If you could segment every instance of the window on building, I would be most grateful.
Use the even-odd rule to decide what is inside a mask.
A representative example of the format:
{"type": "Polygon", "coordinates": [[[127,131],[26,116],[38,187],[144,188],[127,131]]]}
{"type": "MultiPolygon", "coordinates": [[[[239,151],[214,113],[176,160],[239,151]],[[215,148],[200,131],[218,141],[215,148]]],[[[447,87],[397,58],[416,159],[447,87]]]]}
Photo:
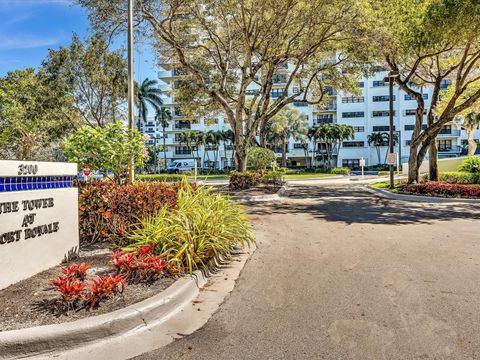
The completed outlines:
{"type": "Polygon", "coordinates": [[[189,148],[185,146],[181,146],[183,147],[175,147],[175,154],[178,155],[190,155],[192,152],[193,151],[189,148]]]}
{"type": "Polygon", "coordinates": [[[363,111],[361,112],[342,112],[342,117],[345,118],[357,118],[364,117],[365,115],[363,111]]]}
{"type": "Polygon", "coordinates": [[[348,97],[342,97],[342,103],[363,103],[364,101],[364,97],[362,96],[350,96],[348,97]]]}
{"type": "MultiPolygon", "coordinates": [[[[415,116],[416,114],[416,109],[406,109],[405,112],[405,116],[415,116]]],[[[425,109],[423,114],[425,115],[427,114],[427,110],[425,109]]]]}
{"type": "Polygon", "coordinates": [[[410,146],[411,140],[406,140],[405,143],[406,146],[410,146]]]}
{"type": "Polygon", "coordinates": [[[356,134],[357,133],[364,132],[365,131],[365,127],[363,126],[354,126],[354,130],[356,134]]]}
{"type": "Polygon", "coordinates": [[[308,104],[304,102],[294,102],[293,105],[297,107],[308,107],[308,104]]]}
{"type": "Polygon", "coordinates": [[[344,141],[342,144],[342,146],[347,148],[350,147],[363,147],[365,146],[365,142],[363,141],[344,141]]]}
{"type": "MultiPolygon", "coordinates": [[[[372,99],[373,102],[385,102],[389,101],[390,98],[389,95],[382,95],[378,96],[373,96],[372,99]]],[[[393,97],[393,101],[397,100],[396,99],[395,94],[393,97]]]]}
{"type": "MultiPolygon", "coordinates": [[[[413,131],[415,126],[416,125],[405,125],[404,127],[405,131],[413,131]]],[[[424,130],[428,127],[427,126],[426,124],[422,124],[422,130],[424,130]]]]}
{"type": "Polygon", "coordinates": [[[287,75],[285,74],[274,74],[273,77],[273,83],[276,84],[283,84],[287,83],[287,75]]]}
{"type": "Polygon", "coordinates": [[[448,88],[452,83],[452,81],[450,80],[442,80],[440,86],[441,89],[443,90],[447,90],[448,88]]]}
{"type": "Polygon", "coordinates": [[[364,84],[365,85],[363,81],[359,81],[361,82],[358,82],[358,87],[360,88],[364,88],[364,84]]]}
{"type": "Polygon", "coordinates": [[[342,167],[356,168],[360,166],[360,159],[342,159],[342,167]]]}
{"type": "Polygon", "coordinates": [[[452,149],[452,141],[451,139],[448,139],[444,140],[437,140],[437,143],[438,151],[451,151],[452,149]]]}
{"type": "MultiPolygon", "coordinates": [[[[388,131],[390,130],[390,126],[386,125],[388,126],[373,126],[373,132],[381,132],[388,131]]],[[[393,129],[395,130],[395,125],[393,129]]]]}
{"type": "MultiPolygon", "coordinates": [[[[406,101],[414,100],[414,98],[407,94],[406,95],[405,93],[404,98],[406,101]]],[[[423,98],[423,99],[428,100],[428,94],[422,94],[423,98]]]]}
{"type": "Polygon", "coordinates": [[[302,143],[294,143],[293,146],[294,149],[303,149],[304,147],[302,143]]]}
{"type": "MultiPolygon", "coordinates": [[[[380,111],[373,111],[372,113],[372,117],[389,117],[390,113],[388,110],[382,110],[380,111]]],[[[395,115],[395,110],[393,113],[394,117],[395,115]]]]}
{"type": "Polygon", "coordinates": [[[387,86],[387,83],[385,81],[381,80],[377,80],[373,81],[373,87],[380,87],[387,86]]]}
{"type": "Polygon", "coordinates": [[[270,95],[273,98],[279,97],[283,95],[285,93],[285,89],[281,88],[279,89],[275,89],[271,90],[270,95]]]}

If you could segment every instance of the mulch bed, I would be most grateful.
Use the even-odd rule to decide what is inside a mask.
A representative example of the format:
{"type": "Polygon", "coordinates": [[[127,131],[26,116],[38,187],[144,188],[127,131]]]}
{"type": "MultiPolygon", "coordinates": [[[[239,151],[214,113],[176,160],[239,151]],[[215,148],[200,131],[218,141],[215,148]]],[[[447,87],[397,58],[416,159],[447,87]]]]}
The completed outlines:
{"type": "MultiPolygon", "coordinates": [[[[0,331],[19,329],[36,326],[67,322],[111,312],[146,299],[166,289],[176,280],[171,277],[162,277],[151,285],[139,284],[127,284],[123,292],[118,295],[101,302],[99,307],[91,311],[83,308],[76,311],[71,310],[67,313],[58,311],[55,300],[59,298],[59,293],[52,288],[49,281],[59,275],[59,265],[10,286],[0,291],[0,331]]],[[[98,248],[81,252],[79,258],[67,264],[86,262],[90,264],[89,276],[104,275],[113,272],[114,268],[109,263],[108,252],[98,248]]]]}

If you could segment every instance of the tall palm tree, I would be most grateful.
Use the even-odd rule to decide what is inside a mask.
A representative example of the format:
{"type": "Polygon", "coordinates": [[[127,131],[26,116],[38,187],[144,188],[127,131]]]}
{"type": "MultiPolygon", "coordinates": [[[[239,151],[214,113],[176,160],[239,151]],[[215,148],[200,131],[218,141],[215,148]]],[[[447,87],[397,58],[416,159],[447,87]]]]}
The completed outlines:
{"type": "Polygon", "coordinates": [[[144,123],[147,119],[148,111],[148,105],[152,106],[157,114],[160,109],[162,104],[163,106],[163,101],[160,96],[162,92],[157,86],[159,81],[155,80],[150,80],[147,77],[137,89],[136,94],[136,103],[138,110],[138,121],[137,125],[139,130],[142,120],[144,123]]]}
{"type": "Polygon", "coordinates": [[[161,124],[162,128],[163,147],[164,157],[164,162],[165,168],[167,167],[166,148],[166,129],[169,125],[169,121],[173,120],[172,119],[172,115],[169,109],[168,109],[164,107],[160,107],[160,108],[157,112],[155,119],[161,124]]]}
{"type": "Polygon", "coordinates": [[[337,125],[339,130],[338,132],[338,136],[337,141],[338,139],[337,150],[337,166],[340,166],[338,165],[339,157],[340,159],[339,154],[343,141],[353,139],[355,135],[355,132],[353,126],[344,124],[335,124],[336,127],[337,125]]]}
{"type": "Polygon", "coordinates": [[[378,160],[378,164],[381,164],[381,147],[386,145],[385,139],[386,140],[384,135],[380,132],[373,132],[367,136],[367,141],[369,145],[369,146],[373,146],[376,148],[378,160]]]}
{"type": "Polygon", "coordinates": [[[462,129],[464,129],[466,133],[467,137],[468,145],[468,155],[471,156],[475,154],[478,145],[475,141],[473,137],[475,131],[479,129],[480,125],[480,113],[470,112],[472,113],[467,114],[464,119],[461,125],[462,129]]]}

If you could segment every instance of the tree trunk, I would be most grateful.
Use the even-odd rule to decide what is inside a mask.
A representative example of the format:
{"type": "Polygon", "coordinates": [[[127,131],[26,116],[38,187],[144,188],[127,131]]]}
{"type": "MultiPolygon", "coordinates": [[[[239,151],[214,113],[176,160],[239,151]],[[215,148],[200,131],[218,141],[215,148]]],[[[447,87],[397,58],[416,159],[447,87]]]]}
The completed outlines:
{"type": "Polygon", "coordinates": [[[474,137],[474,130],[470,129],[465,129],[467,135],[468,147],[468,156],[473,156],[475,153],[478,145],[477,144],[474,140],[473,135],[474,137]]]}
{"type": "Polygon", "coordinates": [[[246,171],[247,165],[247,158],[245,149],[241,147],[236,145],[235,156],[235,160],[236,170],[240,172],[242,172],[246,171]]]}
{"type": "Polygon", "coordinates": [[[432,181],[438,181],[438,161],[437,163],[438,152],[435,139],[433,139],[430,144],[429,147],[429,180],[432,181]]]}
{"type": "Polygon", "coordinates": [[[282,167],[286,167],[286,155],[287,143],[284,137],[282,140],[282,159],[281,164],[282,162],[282,167]]]}
{"type": "Polygon", "coordinates": [[[417,147],[410,147],[410,154],[408,162],[409,169],[408,170],[408,183],[410,184],[415,183],[419,181],[419,167],[418,162],[417,147]]]}
{"type": "Polygon", "coordinates": [[[376,148],[377,152],[378,162],[379,166],[381,163],[381,151],[380,147],[377,146],[376,148]]]}
{"type": "Polygon", "coordinates": [[[166,170],[167,166],[166,149],[166,145],[165,132],[165,127],[162,128],[163,138],[163,145],[164,161],[164,167],[166,170]]]}

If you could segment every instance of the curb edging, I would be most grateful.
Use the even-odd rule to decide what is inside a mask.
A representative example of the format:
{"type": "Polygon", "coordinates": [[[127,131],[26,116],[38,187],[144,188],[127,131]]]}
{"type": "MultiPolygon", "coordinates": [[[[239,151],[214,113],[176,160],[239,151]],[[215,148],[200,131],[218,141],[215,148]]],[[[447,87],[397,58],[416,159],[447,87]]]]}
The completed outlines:
{"type": "Polygon", "coordinates": [[[476,204],[480,204],[480,200],[474,199],[450,198],[446,198],[426,196],[421,196],[402,194],[397,194],[381,189],[377,188],[367,185],[365,188],[368,192],[380,196],[380,197],[392,200],[409,201],[427,203],[453,203],[476,204]]]}
{"type": "MultiPolygon", "coordinates": [[[[195,271],[192,276],[181,278],[176,281],[169,287],[160,293],[142,301],[109,313],[64,323],[39,326],[29,328],[0,332],[0,359],[6,359],[43,356],[48,356],[55,353],[61,353],[68,349],[74,349],[121,337],[126,334],[142,332],[153,326],[157,327],[168,321],[187,307],[200,293],[209,280],[201,271],[195,271]]],[[[255,244],[243,249],[241,254],[232,258],[232,261],[239,261],[238,275],[255,248],[255,244]]]]}

